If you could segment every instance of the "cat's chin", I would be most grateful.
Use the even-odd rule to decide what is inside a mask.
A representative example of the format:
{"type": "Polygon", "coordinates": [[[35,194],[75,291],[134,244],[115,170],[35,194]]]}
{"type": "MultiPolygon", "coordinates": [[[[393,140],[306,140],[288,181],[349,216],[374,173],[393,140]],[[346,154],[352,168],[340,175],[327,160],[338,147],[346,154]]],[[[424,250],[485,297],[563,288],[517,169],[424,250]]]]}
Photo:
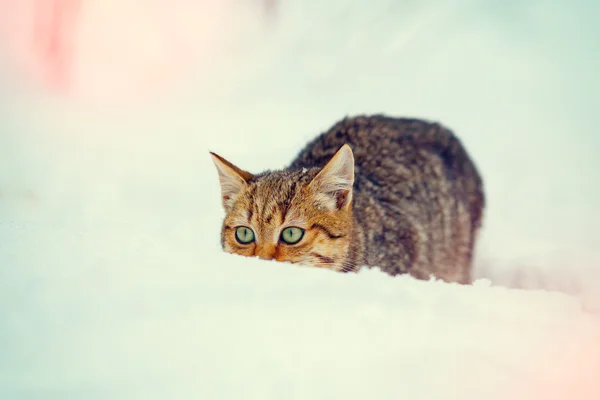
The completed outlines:
{"type": "MultiPolygon", "coordinates": [[[[321,261],[311,260],[280,260],[274,259],[264,260],[267,261],[289,264],[295,265],[293,266],[310,268],[327,269],[339,272],[345,271],[344,270],[343,266],[336,263],[332,262],[330,258],[321,256],[321,258],[326,258],[325,262],[321,261]]],[[[253,255],[247,255],[236,253],[237,252],[226,251],[227,253],[237,255],[245,258],[249,258],[260,259],[260,257],[253,255]]]]}
{"type": "Polygon", "coordinates": [[[342,271],[342,267],[336,264],[324,263],[315,262],[307,261],[302,261],[293,263],[294,264],[305,267],[323,269],[327,269],[335,271],[342,271]]]}

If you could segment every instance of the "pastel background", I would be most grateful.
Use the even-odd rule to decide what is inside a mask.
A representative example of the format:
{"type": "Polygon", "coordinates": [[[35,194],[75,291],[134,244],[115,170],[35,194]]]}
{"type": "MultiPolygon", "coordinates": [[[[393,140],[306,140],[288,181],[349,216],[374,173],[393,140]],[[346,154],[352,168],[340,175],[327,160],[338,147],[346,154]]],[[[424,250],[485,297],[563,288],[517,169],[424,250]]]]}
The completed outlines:
{"type": "Polygon", "coordinates": [[[596,115],[600,107],[600,28],[596,22],[600,7],[597,1],[394,1],[390,0],[312,1],[207,0],[203,1],[79,0],[0,1],[0,399],[181,399],[195,398],[313,399],[600,399],[600,213],[600,165],[596,115]],[[372,269],[353,276],[225,255],[218,246],[221,217],[218,182],[208,151],[214,151],[252,172],[285,166],[306,142],[345,115],[376,113],[427,118],[447,124],[461,137],[484,177],[488,202],[475,268],[478,280],[472,288],[389,276],[372,269]]]}

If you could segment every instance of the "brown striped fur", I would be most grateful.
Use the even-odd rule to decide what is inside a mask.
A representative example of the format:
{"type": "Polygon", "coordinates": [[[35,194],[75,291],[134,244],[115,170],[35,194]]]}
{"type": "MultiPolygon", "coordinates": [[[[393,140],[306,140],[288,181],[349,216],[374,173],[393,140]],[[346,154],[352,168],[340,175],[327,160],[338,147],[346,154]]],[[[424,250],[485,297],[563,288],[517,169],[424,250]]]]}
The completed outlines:
{"type": "Polygon", "coordinates": [[[280,171],[268,171],[255,175],[242,170],[212,152],[219,174],[225,216],[221,238],[223,249],[230,253],[304,264],[346,272],[359,270],[361,266],[378,267],[391,275],[406,273],[420,279],[428,279],[430,275],[449,282],[470,283],[473,248],[481,222],[484,204],[482,180],[460,141],[444,126],[423,120],[392,118],[380,115],[344,119],[309,143],[288,168],[280,171]],[[299,227],[306,231],[302,240],[294,246],[284,243],[280,236],[283,229],[290,226],[299,227]],[[235,228],[245,225],[255,231],[255,242],[241,245],[235,238],[235,228]]]}

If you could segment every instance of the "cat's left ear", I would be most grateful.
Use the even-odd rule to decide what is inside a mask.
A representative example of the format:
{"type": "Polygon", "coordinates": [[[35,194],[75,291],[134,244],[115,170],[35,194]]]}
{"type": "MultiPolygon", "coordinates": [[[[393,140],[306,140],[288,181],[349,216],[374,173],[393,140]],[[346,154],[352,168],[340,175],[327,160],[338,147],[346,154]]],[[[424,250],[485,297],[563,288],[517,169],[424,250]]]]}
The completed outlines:
{"type": "Polygon", "coordinates": [[[313,188],[317,193],[317,202],[327,209],[332,209],[342,210],[350,207],[352,199],[352,195],[354,180],[354,160],[353,153],[349,145],[345,144],[336,153],[311,182],[309,186],[313,188]]]}
{"type": "Polygon", "coordinates": [[[244,189],[248,182],[252,178],[252,174],[242,170],[220,156],[214,153],[210,152],[214,163],[217,168],[221,188],[222,202],[224,208],[226,212],[230,211],[236,196],[244,189]]]}

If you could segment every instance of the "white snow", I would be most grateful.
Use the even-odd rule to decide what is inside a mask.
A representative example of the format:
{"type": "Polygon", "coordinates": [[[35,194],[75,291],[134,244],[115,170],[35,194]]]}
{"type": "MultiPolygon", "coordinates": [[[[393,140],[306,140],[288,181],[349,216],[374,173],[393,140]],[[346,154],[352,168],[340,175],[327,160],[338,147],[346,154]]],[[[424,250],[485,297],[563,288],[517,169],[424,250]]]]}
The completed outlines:
{"type": "Polygon", "coordinates": [[[26,92],[5,74],[0,101],[0,399],[399,399],[600,399],[600,255],[598,248],[600,167],[596,115],[600,85],[595,75],[600,65],[599,30],[592,21],[599,7],[582,1],[547,7],[543,1],[510,2],[497,9],[495,3],[363,1],[283,2],[277,22],[263,29],[247,13],[231,16],[237,27],[224,50],[218,51],[219,68],[207,70],[200,64],[186,87],[149,105],[107,111],[26,92]],[[285,166],[308,140],[346,114],[373,112],[426,117],[444,122],[458,133],[484,174],[489,203],[475,270],[480,280],[470,287],[387,276],[374,269],[349,275],[223,254],[219,247],[221,212],[216,173],[208,149],[253,172],[285,166]]]}

